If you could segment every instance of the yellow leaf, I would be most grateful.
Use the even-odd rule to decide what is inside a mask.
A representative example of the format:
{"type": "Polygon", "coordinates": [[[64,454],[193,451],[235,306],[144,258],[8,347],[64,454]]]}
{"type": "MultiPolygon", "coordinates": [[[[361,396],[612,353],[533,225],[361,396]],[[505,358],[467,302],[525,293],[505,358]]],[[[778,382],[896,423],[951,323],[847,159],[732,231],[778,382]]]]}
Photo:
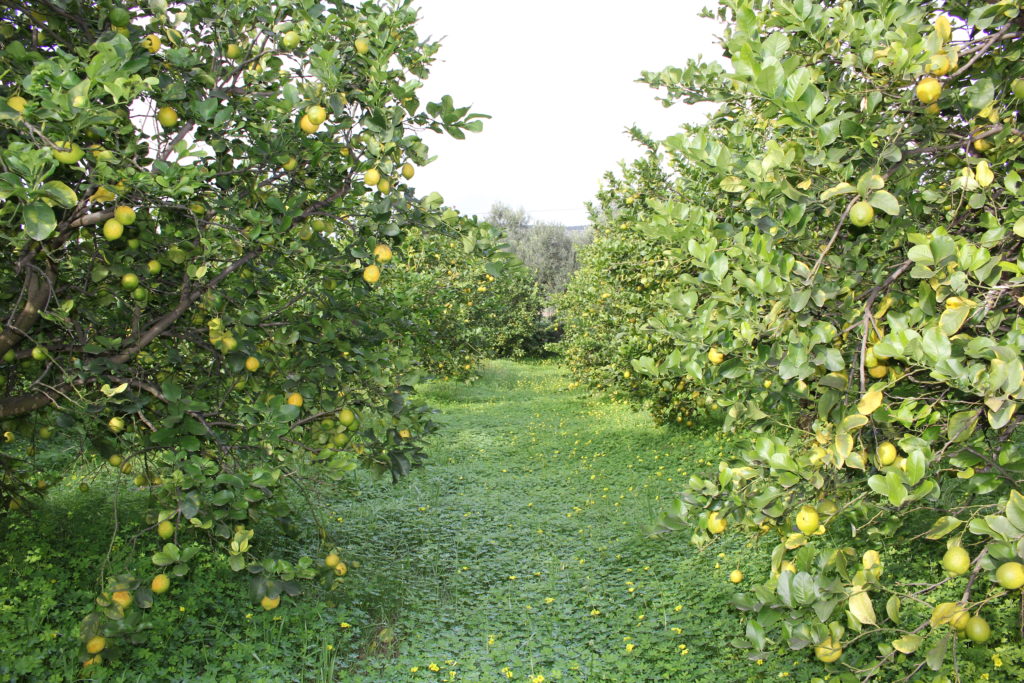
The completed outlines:
{"type": "Polygon", "coordinates": [[[892,641],[893,648],[904,654],[911,654],[919,648],[923,640],[923,637],[913,634],[907,634],[907,635],[899,639],[892,641]]]}
{"type": "Polygon", "coordinates": [[[852,590],[855,591],[850,595],[848,606],[851,613],[860,624],[876,625],[876,617],[872,602],[868,593],[862,586],[854,586],[852,590]]]}
{"type": "Polygon", "coordinates": [[[785,547],[790,550],[798,548],[807,544],[807,537],[801,533],[792,533],[787,536],[785,543],[785,547]]]}
{"type": "Polygon", "coordinates": [[[883,397],[882,391],[872,390],[864,394],[858,403],[857,408],[858,412],[862,415],[870,415],[881,405],[883,397]]]}
{"type": "Polygon", "coordinates": [[[807,179],[797,184],[797,187],[802,190],[808,190],[812,185],[812,179],[807,179]]]}
{"type": "Polygon", "coordinates": [[[864,553],[862,561],[865,569],[869,570],[881,562],[879,553],[874,550],[869,550],[864,553]]]}
{"type": "Polygon", "coordinates": [[[835,449],[841,463],[845,463],[845,461],[852,451],[854,444],[854,438],[848,433],[838,433],[835,438],[835,449]]]}

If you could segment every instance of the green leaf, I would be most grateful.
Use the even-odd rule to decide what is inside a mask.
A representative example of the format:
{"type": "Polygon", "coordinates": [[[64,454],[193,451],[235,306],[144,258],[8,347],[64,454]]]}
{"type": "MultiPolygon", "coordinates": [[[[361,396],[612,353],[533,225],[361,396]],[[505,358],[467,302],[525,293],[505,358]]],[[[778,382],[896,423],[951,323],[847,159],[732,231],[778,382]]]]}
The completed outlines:
{"type": "Polygon", "coordinates": [[[914,652],[919,648],[923,641],[921,636],[914,634],[908,634],[892,642],[893,648],[904,654],[910,654],[914,652]]]}
{"type": "Polygon", "coordinates": [[[1010,522],[1024,535],[1024,496],[1019,492],[1014,490],[1010,492],[1006,507],[1006,515],[1010,522]]]}
{"type": "Polygon", "coordinates": [[[67,185],[60,181],[48,181],[42,187],[42,193],[64,208],[72,208],[77,204],[78,198],[75,192],[67,185]]]}
{"type": "Polygon", "coordinates": [[[978,411],[973,410],[964,410],[956,413],[952,415],[947,426],[947,438],[953,442],[962,442],[969,438],[973,432],[977,424],[979,417],[978,411]]]}
{"type": "Polygon", "coordinates": [[[898,624],[900,623],[901,609],[901,601],[899,597],[895,595],[889,597],[886,603],[885,609],[888,616],[894,623],[898,624]]]}
{"type": "Polygon", "coordinates": [[[874,207],[881,210],[890,215],[895,216],[899,215],[900,211],[900,205],[896,197],[884,190],[880,190],[873,193],[868,202],[874,207]]]}
{"type": "Polygon", "coordinates": [[[980,78],[971,85],[965,91],[968,97],[968,106],[974,109],[979,110],[983,109],[991,103],[995,96],[995,90],[993,82],[991,78],[980,78]]]}
{"type": "Polygon", "coordinates": [[[885,475],[886,493],[891,504],[898,507],[905,501],[908,495],[908,491],[904,485],[899,474],[895,472],[890,472],[885,475]]]}
{"type": "Polygon", "coordinates": [[[953,336],[962,326],[971,312],[970,306],[960,306],[956,308],[948,308],[944,310],[940,317],[939,327],[944,335],[948,337],[953,336]]]}
{"type": "Polygon", "coordinates": [[[942,516],[936,520],[926,534],[926,538],[930,540],[938,540],[947,535],[961,526],[963,522],[955,517],[951,516],[942,516]]]}
{"type": "Polygon", "coordinates": [[[817,597],[816,592],[816,585],[814,579],[809,573],[801,571],[797,573],[793,580],[792,592],[793,598],[798,605],[809,605],[815,601],[817,597]]]}
{"type": "Polygon", "coordinates": [[[949,642],[950,637],[947,636],[930,649],[926,655],[926,663],[933,671],[937,671],[942,668],[942,664],[945,658],[949,642]]]}
{"type": "Polygon", "coordinates": [[[735,176],[726,176],[720,181],[719,186],[724,192],[733,193],[741,192],[746,189],[744,182],[739,178],[735,176]]]}
{"type": "Polygon", "coordinates": [[[23,207],[23,226],[26,233],[33,239],[39,241],[45,240],[55,231],[57,223],[53,210],[45,204],[40,202],[36,202],[23,207]]]}
{"type": "Polygon", "coordinates": [[[847,182],[842,182],[837,185],[827,189],[822,192],[819,197],[820,201],[825,201],[839,195],[846,194],[856,193],[857,189],[855,186],[847,182]]]}
{"type": "Polygon", "coordinates": [[[867,625],[875,625],[877,621],[876,616],[870,596],[866,589],[860,586],[855,586],[851,589],[854,591],[849,598],[848,607],[851,613],[858,622],[867,625]]]}

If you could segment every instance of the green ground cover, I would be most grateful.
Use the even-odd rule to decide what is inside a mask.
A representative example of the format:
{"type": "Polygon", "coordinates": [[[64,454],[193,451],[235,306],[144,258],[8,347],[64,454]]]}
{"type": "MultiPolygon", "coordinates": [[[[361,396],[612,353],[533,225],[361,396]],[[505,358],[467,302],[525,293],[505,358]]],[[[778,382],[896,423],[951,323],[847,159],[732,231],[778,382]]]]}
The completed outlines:
{"type": "MultiPolygon", "coordinates": [[[[741,615],[729,606],[735,588],[727,577],[736,567],[759,580],[767,573],[765,548],[749,547],[740,535],[727,534],[699,552],[685,533],[649,538],[647,527],[690,473],[711,473],[731,443],[709,426],[677,431],[654,427],[647,416],[573,388],[556,365],[490,362],[476,383],[435,383],[422,388],[422,395],[440,410],[444,427],[434,439],[428,465],[395,484],[363,474],[343,488],[331,483],[315,494],[316,508],[352,568],[339,587],[313,585],[272,612],[264,612],[245,595],[244,578],[232,573],[212,551],[148,613],[149,627],[135,644],[110,644],[107,662],[87,674],[100,680],[589,681],[717,681],[808,680],[824,670],[804,652],[780,654],[762,663],[749,661],[728,643],[743,631],[741,615]]],[[[94,511],[107,503],[112,477],[81,494],[75,482],[64,482],[29,516],[7,517],[0,530],[0,677],[63,680],[79,675],[77,622],[96,590],[97,574],[109,552],[109,565],[152,574],[135,543],[148,544],[138,496],[126,487],[118,497],[119,534],[111,547],[111,517],[94,511]]],[[[326,553],[317,538],[300,536],[302,525],[278,531],[279,545],[294,558],[326,553]]]]}

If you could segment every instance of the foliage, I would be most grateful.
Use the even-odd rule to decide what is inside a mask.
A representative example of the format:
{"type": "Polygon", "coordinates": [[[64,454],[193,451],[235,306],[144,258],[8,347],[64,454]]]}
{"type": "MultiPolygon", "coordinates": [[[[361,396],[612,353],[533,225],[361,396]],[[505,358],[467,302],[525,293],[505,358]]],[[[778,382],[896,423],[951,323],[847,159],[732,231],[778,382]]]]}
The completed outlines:
{"type": "MultiPolygon", "coordinates": [[[[0,83],[4,96],[0,104],[0,294],[5,322],[0,334],[0,376],[7,393],[0,401],[0,502],[12,512],[37,505],[53,485],[72,472],[85,472],[84,489],[110,471],[147,497],[146,543],[152,562],[177,581],[194,562],[194,538],[216,539],[234,571],[249,570],[255,601],[298,592],[296,580],[335,575],[308,558],[294,562],[274,557],[274,537],[255,533],[259,519],[277,519],[288,528],[297,498],[281,495],[286,487],[331,486],[361,462],[400,476],[422,458],[422,438],[434,429],[427,408],[408,399],[421,354],[413,343],[393,344],[404,329],[425,330],[417,312],[394,305],[404,297],[387,293],[396,266],[374,252],[378,244],[399,244],[406,233],[459,232],[481,263],[494,251],[491,229],[464,223],[445,225],[438,198],[417,199],[407,182],[430,155],[418,132],[445,132],[459,138],[481,127],[480,117],[451,102],[421,103],[417,93],[438,45],[420,41],[409,2],[322,5],[311,2],[232,0],[140,6],[70,0],[50,3],[5,3],[0,10],[0,83]]],[[[108,646],[132,639],[147,626],[146,610],[156,602],[145,573],[106,576],[94,612],[83,621],[81,661],[96,665],[108,646]]],[[[499,275],[506,259],[496,253],[492,272],[499,275]]]]}
{"type": "Polygon", "coordinates": [[[996,584],[995,569],[1024,559],[1024,499],[1020,494],[1024,460],[1016,412],[1024,391],[1019,310],[1024,278],[1020,114],[1023,94],[1019,9],[1011,2],[926,4],[918,3],[762,3],[726,0],[716,13],[727,25],[721,41],[728,65],[697,63],[643,75],[648,84],[664,89],[664,102],[714,102],[720,106],[707,122],[661,141],[668,177],[663,187],[648,192],[640,166],[600,198],[604,223],[563,308],[570,362],[592,383],[611,385],[676,420],[707,405],[729,430],[742,426],[766,431],[707,478],[695,476],[660,524],[663,532],[695,525],[694,543],[709,544],[723,524],[775,540],[770,580],[734,600],[749,616],[745,636],[734,641],[759,659],[779,644],[808,650],[826,641],[877,644],[878,661],[842,657],[828,668],[867,678],[903,662],[956,677],[966,649],[963,634],[926,614],[936,602],[953,600],[1001,625],[1020,592],[996,584]],[[895,572],[889,556],[909,543],[934,563],[928,575],[895,572]],[[964,575],[942,578],[937,564],[949,546],[966,547],[972,560],[964,575]],[[810,505],[816,523],[794,527],[796,514],[810,505]],[[597,274],[610,265],[621,270],[602,289],[597,274]],[[646,297],[633,294],[645,277],[653,285],[646,297]],[[630,200],[643,198],[643,210],[631,210],[630,200]],[[628,323],[616,334],[614,320],[628,323]]]}
{"type": "Polygon", "coordinates": [[[578,246],[590,238],[586,233],[574,238],[563,225],[555,223],[534,223],[522,208],[515,210],[498,202],[492,207],[487,220],[505,233],[511,251],[523,261],[535,274],[542,291],[549,296],[563,291],[577,265],[576,252],[578,246]]]}
{"type": "MultiPolygon", "coordinates": [[[[545,681],[722,681],[722,667],[729,667],[729,681],[810,680],[814,667],[792,652],[758,664],[723,645],[742,622],[729,608],[728,573],[739,566],[748,574],[768,571],[768,563],[736,536],[710,551],[698,552],[680,536],[646,538],[645,523],[689,474],[707,472],[716,454],[729,451],[736,439],[703,426],[686,435],[652,428],[650,419],[604,399],[567,390],[568,379],[555,365],[485,363],[478,382],[436,382],[422,388],[423,397],[442,408],[446,432],[428,444],[428,465],[393,486],[358,469],[341,487],[325,487],[317,498],[317,511],[352,569],[342,582],[314,583],[270,613],[235,597],[237,580],[205,543],[193,562],[203,570],[173,583],[168,600],[158,600],[147,614],[152,628],[88,675],[98,680],[205,680],[430,681],[447,680],[494,681],[544,676],[545,681]]],[[[105,560],[112,516],[93,514],[113,504],[104,486],[121,487],[120,513],[130,535],[144,530],[136,513],[145,507],[145,496],[111,475],[83,495],[71,481],[60,484],[32,516],[15,517],[2,540],[6,551],[0,559],[0,677],[66,680],[76,675],[74,652],[78,603],[93,593],[96,566],[105,560]]],[[[300,519],[295,533],[277,541],[291,560],[320,553],[318,534],[300,519]]],[[[972,659],[973,671],[1000,673],[1011,661],[1004,668],[972,659]]],[[[131,561],[135,555],[127,544],[113,548],[115,558],[131,561]]]]}
{"type": "Polygon", "coordinates": [[[455,227],[451,234],[425,232],[411,226],[402,244],[402,265],[394,274],[395,306],[405,311],[415,311],[409,326],[395,342],[410,345],[430,376],[445,378],[469,376],[480,360],[498,357],[522,357],[534,337],[541,304],[532,274],[511,255],[499,250],[504,236],[498,228],[459,216],[454,210],[448,210],[441,218],[455,227]],[[491,257],[484,257],[480,252],[481,245],[491,257]]]}

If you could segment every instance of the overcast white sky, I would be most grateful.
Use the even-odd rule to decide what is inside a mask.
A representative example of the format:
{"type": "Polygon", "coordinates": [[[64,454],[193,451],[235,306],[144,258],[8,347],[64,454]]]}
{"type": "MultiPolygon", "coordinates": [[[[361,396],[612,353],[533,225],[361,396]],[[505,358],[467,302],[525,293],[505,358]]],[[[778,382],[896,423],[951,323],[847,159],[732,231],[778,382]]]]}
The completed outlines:
{"type": "Polygon", "coordinates": [[[642,70],[659,70],[667,66],[684,66],[688,57],[720,58],[721,50],[713,43],[722,26],[697,16],[704,5],[715,5],[714,0],[633,0],[629,2],[594,2],[590,0],[517,0],[513,2],[482,2],[478,0],[417,0],[421,18],[419,34],[442,40],[442,47],[422,93],[422,101],[436,101],[443,93],[452,95],[457,106],[473,105],[472,111],[492,115],[481,132],[462,141],[431,135],[425,139],[437,161],[417,171],[415,182],[419,195],[435,191],[464,213],[485,216],[495,201],[526,210],[535,220],[582,226],[587,221],[584,203],[594,198],[604,172],[617,169],[620,160],[638,157],[637,148],[624,131],[634,123],[661,138],[673,133],[682,122],[703,120],[708,109],[678,105],[667,109],[655,100],[656,91],[636,82],[642,70]]]}

